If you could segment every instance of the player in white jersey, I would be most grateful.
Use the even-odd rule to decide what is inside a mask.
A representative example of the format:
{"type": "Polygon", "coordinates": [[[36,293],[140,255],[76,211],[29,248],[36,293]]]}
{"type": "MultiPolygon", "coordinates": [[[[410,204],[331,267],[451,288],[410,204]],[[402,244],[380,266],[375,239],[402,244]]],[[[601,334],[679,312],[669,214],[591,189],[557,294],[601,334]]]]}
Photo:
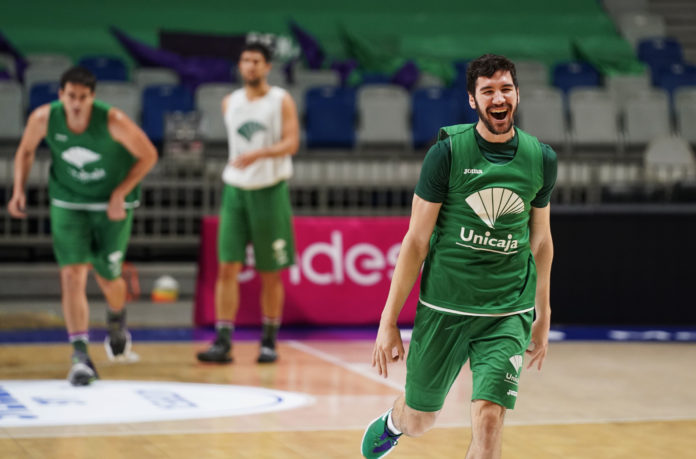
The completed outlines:
{"type": "Polygon", "coordinates": [[[245,86],[222,99],[222,111],[229,138],[229,161],[221,177],[225,183],[220,213],[218,240],[219,268],[215,296],[217,338],[208,349],[198,353],[198,359],[205,362],[228,363],[232,361],[231,346],[234,323],[239,304],[239,290],[238,277],[246,258],[246,247],[249,242],[253,245],[256,269],[261,278],[260,303],[264,322],[258,363],[274,362],[277,358],[276,339],[281,319],[284,300],[284,288],[281,278],[281,271],[294,263],[294,242],[289,194],[286,181],[292,174],[291,156],[296,153],[299,145],[299,125],[296,107],[292,98],[284,89],[270,86],[266,80],[271,67],[269,49],[260,43],[250,43],[245,46],[240,56],[239,71],[245,86]]]}

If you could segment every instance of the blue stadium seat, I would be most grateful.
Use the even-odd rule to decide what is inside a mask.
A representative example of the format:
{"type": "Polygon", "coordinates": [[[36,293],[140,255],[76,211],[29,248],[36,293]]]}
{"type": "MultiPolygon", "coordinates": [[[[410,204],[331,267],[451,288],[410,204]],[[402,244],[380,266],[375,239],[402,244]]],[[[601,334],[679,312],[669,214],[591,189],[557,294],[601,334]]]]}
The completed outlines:
{"type": "Polygon", "coordinates": [[[111,56],[85,56],[79,60],[79,65],[88,69],[95,75],[98,81],[128,81],[128,73],[126,64],[120,58],[111,56]]]}
{"type": "Polygon", "coordinates": [[[190,91],[186,87],[175,85],[153,85],[146,88],[143,93],[142,106],[142,127],[145,132],[153,142],[159,142],[163,140],[164,126],[164,118],[166,113],[179,111],[184,112],[192,111],[194,108],[193,97],[190,91]]]}
{"type": "Polygon", "coordinates": [[[645,63],[653,69],[675,63],[679,63],[683,62],[683,58],[682,45],[676,40],[671,38],[655,37],[641,40],[638,45],[637,53],[640,60],[645,63]]]}
{"type": "Polygon", "coordinates": [[[671,96],[677,88],[685,86],[696,86],[696,65],[676,63],[671,65],[660,68],[658,73],[654,76],[656,86],[666,90],[671,96]]]}
{"type": "Polygon", "coordinates": [[[52,102],[58,99],[58,91],[60,86],[58,82],[44,82],[40,83],[37,83],[31,86],[29,94],[29,102],[28,113],[31,113],[35,109],[41,105],[52,102]]]}
{"type": "Polygon", "coordinates": [[[553,85],[557,87],[567,94],[571,88],[578,87],[595,87],[600,85],[600,75],[589,63],[578,61],[572,61],[568,62],[561,62],[555,65],[553,69],[553,85]]]}
{"type": "Polygon", "coordinates": [[[384,74],[372,72],[367,72],[362,74],[361,85],[373,85],[390,84],[391,79],[390,76],[384,74]]]}
{"type": "Polygon", "coordinates": [[[321,86],[308,89],[306,96],[305,110],[306,116],[306,143],[308,148],[351,148],[355,145],[356,115],[356,91],[352,88],[345,88],[329,86],[321,86]]]}
{"type": "Polygon", "coordinates": [[[466,87],[452,87],[453,96],[458,103],[459,109],[459,123],[476,123],[478,120],[478,115],[475,109],[471,108],[469,101],[469,96],[466,87]]]}
{"type": "Polygon", "coordinates": [[[456,124],[461,122],[461,110],[459,101],[457,95],[454,90],[437,87],[429,87],[416,90],[412,96],[412,106],[413,118],[412,127],[413,145],[417,148],[425,146],[436,140],[439,127],[456,124]]]}
{"type": "Polygon", "coordinates": [[[469,60],[458,60],[453,62],[453,64],[455,71],[455,76],[451,86],[466,88],[466,72],[469,60]]]}

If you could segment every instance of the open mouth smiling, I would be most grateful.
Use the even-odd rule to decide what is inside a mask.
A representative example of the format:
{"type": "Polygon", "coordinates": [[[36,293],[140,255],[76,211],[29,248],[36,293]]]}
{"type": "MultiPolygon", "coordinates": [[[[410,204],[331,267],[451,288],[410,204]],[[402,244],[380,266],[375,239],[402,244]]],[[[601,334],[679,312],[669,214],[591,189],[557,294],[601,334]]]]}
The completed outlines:
{"type": "Polygon", "coordinates": [[[495,119],[500,121],[504,120],[507,116],[508,112],[508,108],[503,108],[499,109],[493,109],[489,110],[490,115],[495,119]]]}

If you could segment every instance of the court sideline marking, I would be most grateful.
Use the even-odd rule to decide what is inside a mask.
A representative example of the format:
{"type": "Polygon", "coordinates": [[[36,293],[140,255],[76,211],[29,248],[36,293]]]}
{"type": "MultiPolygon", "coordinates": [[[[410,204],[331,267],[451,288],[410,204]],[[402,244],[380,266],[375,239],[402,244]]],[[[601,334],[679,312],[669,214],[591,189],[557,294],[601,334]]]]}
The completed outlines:
{"type": "Polygon", "coordinates": [[[399,391],[403,391],[403,385],[382,377],[371,371],[365,371],[355,364],[351,364],[335,356],[301,342],[295,340],[291,340],[286,342],[289,346],[318,358],[325,361],[350,371],[374,381],[399,391]]]}

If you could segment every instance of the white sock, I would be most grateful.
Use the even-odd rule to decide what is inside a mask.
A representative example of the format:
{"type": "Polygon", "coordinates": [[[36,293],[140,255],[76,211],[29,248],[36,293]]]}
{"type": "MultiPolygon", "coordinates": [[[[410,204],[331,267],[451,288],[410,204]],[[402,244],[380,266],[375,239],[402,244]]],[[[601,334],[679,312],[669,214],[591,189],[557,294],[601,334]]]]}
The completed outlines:
{"type": "Polygon", "coordinates": [[[392,411],[390,410],[389,414],[388,414],[386,423],[388,431],[395,435],[400,435],[403,433],[397,429],[394,424],[392,418],[392,411]]]}

